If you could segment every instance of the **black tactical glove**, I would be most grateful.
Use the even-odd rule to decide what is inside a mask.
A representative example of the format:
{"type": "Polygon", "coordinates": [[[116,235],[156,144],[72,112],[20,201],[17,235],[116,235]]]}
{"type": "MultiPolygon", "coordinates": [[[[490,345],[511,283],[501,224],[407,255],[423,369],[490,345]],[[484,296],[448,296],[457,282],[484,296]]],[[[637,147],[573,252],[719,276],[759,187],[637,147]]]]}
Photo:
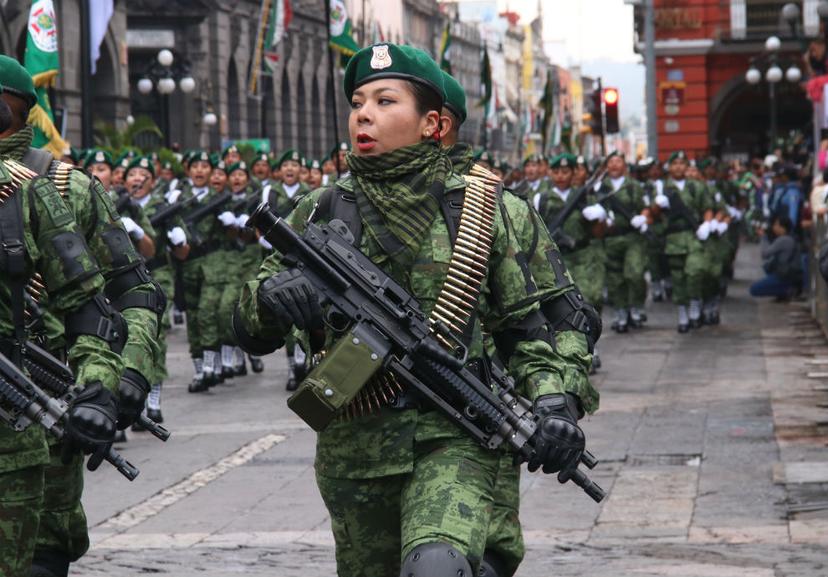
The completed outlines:
{"type": "Polygon", "coordinates": [[[258,302],[273,318],[277,328],[280,332],[287,333],[294,324],[299,330],[313,330],[321,327],[323,313],[316,290],[299,269],[291,268],[269,278],[262,283],[258,290],[258,302]]]}
{"type": "Polygon", "coordinates": [[[127,368],[123,373],[119,385],[117,428],[121,430],[125,429],[135,422],[143,410],[147,396],[150,390],[150,385],[146,379],[139,373],[133,369],[127,368]]]}
{"type": "Polygon", "coordinates": [[[68,411],[65,428],[65,433],[62,458],[67,465],[71,460],[73,453],[77,451],[92,455],[87,466],[89,470],[95,470],[107,453],[114,439],[118,412],[117,403],[114,395],[104,388],[100,382],[88,384],[73,401],[68,411]]]}
{"type": "Polygon", "coordinates": [[[580,412],[577,396],[567,393],[540,396],[534,403],[534,412],[539,418],[538,427],[534,435],[535,453],[528,463],[528,471],[533,472],[542,467],[543,472],[549,474],[577,467],[585,448],[585,437],[577,422],[580,412]]]}

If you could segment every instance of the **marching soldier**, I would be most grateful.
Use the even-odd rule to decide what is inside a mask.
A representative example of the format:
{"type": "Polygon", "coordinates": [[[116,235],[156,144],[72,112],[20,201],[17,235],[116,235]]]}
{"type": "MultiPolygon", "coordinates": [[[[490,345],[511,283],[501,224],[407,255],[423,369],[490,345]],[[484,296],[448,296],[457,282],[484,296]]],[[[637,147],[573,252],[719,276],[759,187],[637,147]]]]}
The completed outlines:
{"type": "Polygon", "coordinates": [[[622,154],[614,151],[607,160],[607,176],[601,185],[600,195],[607,198],[601,203],[607,207],[611,224],[604,241],[606,256],[606,280],[609,305],[614,309],[615,317],[612,327],[620,334],[628,331],[628,320],[635,329],[647,320],[643,310],[646,297],[646,281],[644,276],[646,265],[646,245],[643,236],[648,228],[648,218],[645,214],[644,194],[638,183],[627,176],[627,165],[622,154]]]}
{"type": "Polygon", "coordinates": [[[548,192],[549,188],[548,181],[544,180],[541,170],[541,158],[537,155],[530,155],[525,158],[523,162],[523,180],[516,188],[516,193],[522,196],[531,197],[537,194],[548,192]]]}
{"type": "Polygon", "coordinates": [[[683,151],[676,151],[668,158],[669,178],[665,181],[662,194],[656,196],[655,201],[667,223],[665,253],[668,258],[673,287],[672,298],[678,309],[678,333],[685,333],[692,327],[701,326],[701,309],[702,287],[706,262],[702,242],[707,240],[710,235],[710,221],[713,216],[712,203],[703,184],[686,178],[686,173],[689,166],[686,155],[683,151]]]}
{"type": "MultiPolygon", "coordinates": [[[[502,456],[475,443],[439,413],[413,400],[394,407],[384,406],[371,416],[335,420],[319,433],[316,457],[317,484],[330,513],[336,542],[337,571],[340,575],[383,576],[399,574],[474,575],[484,554],[494,484],[502,456]],[[464,463],[475,463],[475,474],[463,475],[464,463]],[[372,459],[365,459],[365,447],[372,447],[372,459]]],[[[346,156],[350,173],[329,194],[353,194],[360,208],[371,212],[359,220],[363,232],[355,243],[418,299],[426,314],[431,314],[446,274],[451,250],[448,228],[437,199],[445,192],[465,190],[465,181],[452,173],[451,163],[434,142],[444,98],[443,76],[428,54],[408,46],[382,45],[363,49],[350,59],[345,75],[346,94],[352,103],[349,126],[356,151],[346,156]],[[399,249],[389,254],[388,242],[399,249]]],[[[503,361],[513,370],[518,386],[529,385],[527,367],[534,366],[530,393],[545,421],[541,428],[562,426],[575,432],[580,411],[593,409],[598,396],[586,389],[581,398],[566,395],[557,370],[550,364],[555,355],[537,306],[527,294],[527,278],[514,256],[520,249],[507,236],[504,220],[495,216],[494,245],[487,267],[488,287],[496,293],[497,306],[479,306],[480,317],[487,327],[515,332],[503,361]],[[538,321],[537,332],[528,328],[538,321]]],[[[272,350],[294,325],[308,331],[323,329],[322,314],[315,288],[297,268],[284,268],[277,253],[266,259],[256,280],[246,283],[234,325],[241,343],[254,350],[272,350]]],[[[319,189],[303,198],[287,221],[300,232],[326,189],[319,189]]],[[[564,455],[555,451],[549,458],[549,470],[569,467],[577,452],[564,455]]],[[[478,329],[473,330],[470,350],[482,350],[478,329]]],[[[330,221],[337,213],[315,213],[320,222],[330,221]]],[[[326,348],[333,344],[334,335],[326,331],[326,348]]]]}
{"type": "Polygon", "coordinates": [[[308,160],[308,178],[307,185],[310,190],[314,190],[322,186],[323,174],[321,168],[321,163],[315,159],[308,160]]]}
{"type": "Polygon", "coordinates": [[[228,186],[229,174],[228,176],[227,166],[223,160],[216,159],[214,162],[211,162],[212,168],[210,179],[210,184],[211,188],[219,193],[224,192],[228,186]]]}
{"type": "Polygon", "coordinates": [[[258,153],[255,157],[253,162],[250,167],[250,172],[254,180],[250,180],[256,183],[257,188],[261,188],[270,182],[270,159],[266,153],[258,153]]]}

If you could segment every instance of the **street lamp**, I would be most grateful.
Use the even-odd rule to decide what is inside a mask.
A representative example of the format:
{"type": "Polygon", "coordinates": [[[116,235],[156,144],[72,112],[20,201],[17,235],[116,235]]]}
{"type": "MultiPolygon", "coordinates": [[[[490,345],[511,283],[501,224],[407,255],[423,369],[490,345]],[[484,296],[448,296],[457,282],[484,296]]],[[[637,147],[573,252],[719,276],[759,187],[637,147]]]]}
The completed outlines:
{"type": "Polygon", "coordinates": [[[184,95],[192,93],[196,87],[196,82],[190,73],[190,64],[186,59],[179,57],[171,50],[165,48],[158,52],[136,84],[137,91],[143,95],[150,95],[155,89],[161,96],[165,142],[168,147],[170,142],[169,117],[169,97],[178,87],[184,95]]]}

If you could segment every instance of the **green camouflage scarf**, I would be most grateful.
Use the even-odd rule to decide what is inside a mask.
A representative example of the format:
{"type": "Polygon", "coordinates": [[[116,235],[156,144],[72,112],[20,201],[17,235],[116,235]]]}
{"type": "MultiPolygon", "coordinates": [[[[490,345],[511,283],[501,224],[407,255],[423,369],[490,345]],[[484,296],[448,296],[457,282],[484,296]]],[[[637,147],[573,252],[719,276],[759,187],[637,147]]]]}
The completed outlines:
{"type": "Polygon", "coordinates": [[[470,144],[459,142],[447,148],[446,152],[452,164],[454,173],[465,175],[469,173],[474,163],[474,151],[470,144]]]}
{"type": "Polygon", "coordinates": [[[17,132],[0,140],[0,158],[10,158],[19,162],[26,153],[31,145],[34,136],[33,129],[30,125],[26,125],[24,128],[17,132]]]}
{"type": "Polygon", "coordinates": [[[391,258],[399,264],[412,263],[422,241],[438,212],[440,199],[444,193],[445,182],[452,170],[450,161],[435,141],[425,141],[376,156],[358,156],[352,153],[347,154],[347,163],[354,181],[354,191],[365,229],[391,258]]]}

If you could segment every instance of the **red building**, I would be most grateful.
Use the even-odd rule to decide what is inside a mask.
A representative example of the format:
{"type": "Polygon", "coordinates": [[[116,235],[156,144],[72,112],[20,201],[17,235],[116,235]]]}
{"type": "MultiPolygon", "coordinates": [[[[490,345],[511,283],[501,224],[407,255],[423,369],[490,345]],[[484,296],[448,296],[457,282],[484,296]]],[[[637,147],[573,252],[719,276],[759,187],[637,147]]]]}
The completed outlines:
{"type": "MultiPolygon", "coordinates": [[[[774,58],[783,72],[794,66],[803,71],[803,55],[811,38],[819,36],[818,0],[798,0],[799,15],[792,28],[781,13],[786,0],[655,0],[657,112],[659,156],[663,158],[679,148],[697,156],[713,153],[732,158],[765,153],[770,149],[771,103],[769,83],[764,79],[764,73],[772,64],[770,55],[765,49],[765,40],[772,35],[783,41],[774,58]],[[752,63],[763,73],[762,81],[753,86],[746,81],[746,74],[752,63]]],[[[789,82],[784,78],[774,86],[779,138],[799,129],[808,137],[812,132],[812,107],[800,82],[789,82]]],[[[643,52],[643,8],[636,7],[637,52],[643,52]]]]}

